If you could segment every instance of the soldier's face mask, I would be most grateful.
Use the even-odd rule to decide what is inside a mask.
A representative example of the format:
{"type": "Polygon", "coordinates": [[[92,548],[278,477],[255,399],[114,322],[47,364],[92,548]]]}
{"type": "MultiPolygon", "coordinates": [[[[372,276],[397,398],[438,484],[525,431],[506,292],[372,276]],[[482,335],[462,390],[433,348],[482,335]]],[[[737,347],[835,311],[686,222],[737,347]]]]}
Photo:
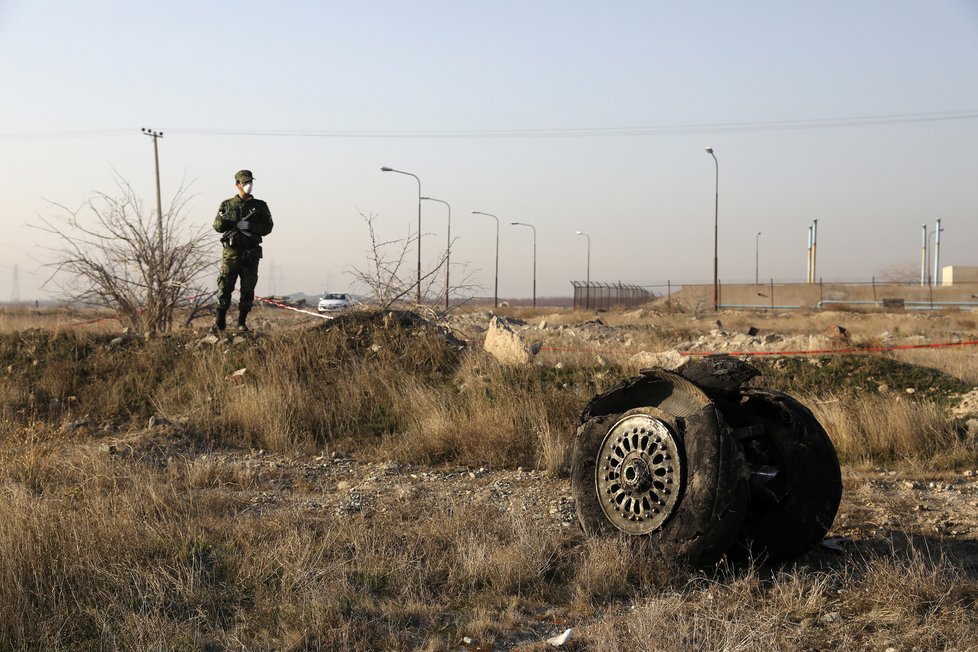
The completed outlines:
{"type": "Polygon", "coordinates": [[[243,184],[242,187],[245,193],[250,195],[252,191],[253,184],[254,183],[250,181],[243,184]]]}

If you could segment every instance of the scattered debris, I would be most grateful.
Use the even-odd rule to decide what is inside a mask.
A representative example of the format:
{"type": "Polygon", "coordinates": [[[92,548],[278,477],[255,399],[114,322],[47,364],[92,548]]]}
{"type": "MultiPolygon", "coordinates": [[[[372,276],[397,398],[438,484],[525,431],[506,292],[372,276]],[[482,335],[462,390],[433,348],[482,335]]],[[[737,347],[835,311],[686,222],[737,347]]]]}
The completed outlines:
{"type": "Polygon", "coordinates": [[[546,642],[553,647],[560,647],[566,643],[571,637],[574,628],[568,628],[562,633],[558,635],[548,639],[546,642]]]}
{"type": "Polygon", "coordinates": [[[243,383],[247,368],[241,368],[224,377],[226,381],[232,384],[238,384],[243,383]]]}

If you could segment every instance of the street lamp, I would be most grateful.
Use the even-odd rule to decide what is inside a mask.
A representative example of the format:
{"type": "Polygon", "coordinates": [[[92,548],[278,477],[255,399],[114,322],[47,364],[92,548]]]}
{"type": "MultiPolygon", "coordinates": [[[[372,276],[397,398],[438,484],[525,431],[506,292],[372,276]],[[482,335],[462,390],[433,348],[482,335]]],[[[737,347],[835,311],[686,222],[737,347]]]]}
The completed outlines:
{"type": "Polygon", "coordinates": [[[712,147],[709,147],[704,150],[713,157],[715,164],[716,171],[715,208],[714,268],[713,293],[714,311],[718,310],[719,293],[718,274],[718,162],[712,147]]]}
{"type": "Polygon", "coordinates": [[[448,310],[449,306],[449,279],[451,236],[451,207],[448,202],[440,199],[425,196],[420,198],[423,200],[435,201],[444,204],[448,209],[448,218],[447,237],[446,256],[445,267],[446,265],[445,298],[445,309],[448,310]]]}
{"type": "Polygon", "coordinates": [[[536,230],[534,226],[530,224],[515,221],[510,224],[515,225],[529,227],[533,232],[533,293],[532,304],[535,309],[536,305],[536,230]]]}
{"type": "Polygon", "coordinates": [[[472,210],[471,213],[492,217],[496,223],[496,237],[495,260],[495,275],[494,298],[494,308],[498,308],[498,279],[499,257],[499,222],[497,216],[482,211],[472,210]]]}
{"type": "Polygon", "coordinates": [[[587,240],[587,265],[586,288],[586,309],[590,309],[590,237],[588,234],[578,230],[575,235],[584,236],[587,240]]]}
{"type": "Polygon", "coordinates": [[[759,276],[758,272],[759,266],[758,264],[759,260],[759,237],[763,234],[760,232],[758,232],[755,237],[755,284],[759,284],[759,276]]]}
{"type": "Polygon", "coordinates": [[[418,248],[417,271],[417,304],[421,305],[421,183],[419,178],[412,173],[391,168],[386,166],[381,168],[381,172],[393,172],[414,177],[418,185],[418,248]]]}

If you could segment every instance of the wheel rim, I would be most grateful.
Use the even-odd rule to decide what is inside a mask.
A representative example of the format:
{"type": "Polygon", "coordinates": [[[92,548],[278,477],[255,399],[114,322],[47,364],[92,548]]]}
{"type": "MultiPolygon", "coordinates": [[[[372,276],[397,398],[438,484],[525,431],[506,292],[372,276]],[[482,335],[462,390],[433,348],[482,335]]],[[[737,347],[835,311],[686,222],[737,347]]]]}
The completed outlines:
{"type": "Polygon", "coordinates": [[[680,495],[682,472],[678,445],[675,435],[666,423],[645,414],[635,414],[623,418],[610,428],[599,450],[595,474],[595,487],[602,509],[610,522],[621,531],[635,535],[647,534],[661,527],[677,507],[680,495]]]}

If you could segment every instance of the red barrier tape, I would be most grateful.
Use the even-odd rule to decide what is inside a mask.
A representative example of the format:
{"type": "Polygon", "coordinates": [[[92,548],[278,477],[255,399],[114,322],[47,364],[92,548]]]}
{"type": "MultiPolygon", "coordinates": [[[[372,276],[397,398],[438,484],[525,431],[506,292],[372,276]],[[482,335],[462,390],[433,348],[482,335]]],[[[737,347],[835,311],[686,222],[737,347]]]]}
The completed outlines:
{"type": "MultiPolygon", "coordinates": [[[[681,356],[693,357],[723,354],[734,356],[782,356],[807,355],[850,354],[919,349],[931,349],[978,345],[978,340],[971,340],[967,341],[923,344],[915,345],[898,345],[858,348],[828,349],[785,351],[683,351],[679,352],[681,356]]],[[[617,351],[593,349],[576,349],[553,347],[540,347],[541,351],[596,353],[612,355],[633,355],[638,352],[628,351],[617,351]]]]}
{"type": "Polygon", "coordinates": [[[263,297],[255,296],[255,299],[274,306],[323,319],[331,320],[335,318],[329,315],[325,315],[310,311],[304,310],[263,297]]]}

